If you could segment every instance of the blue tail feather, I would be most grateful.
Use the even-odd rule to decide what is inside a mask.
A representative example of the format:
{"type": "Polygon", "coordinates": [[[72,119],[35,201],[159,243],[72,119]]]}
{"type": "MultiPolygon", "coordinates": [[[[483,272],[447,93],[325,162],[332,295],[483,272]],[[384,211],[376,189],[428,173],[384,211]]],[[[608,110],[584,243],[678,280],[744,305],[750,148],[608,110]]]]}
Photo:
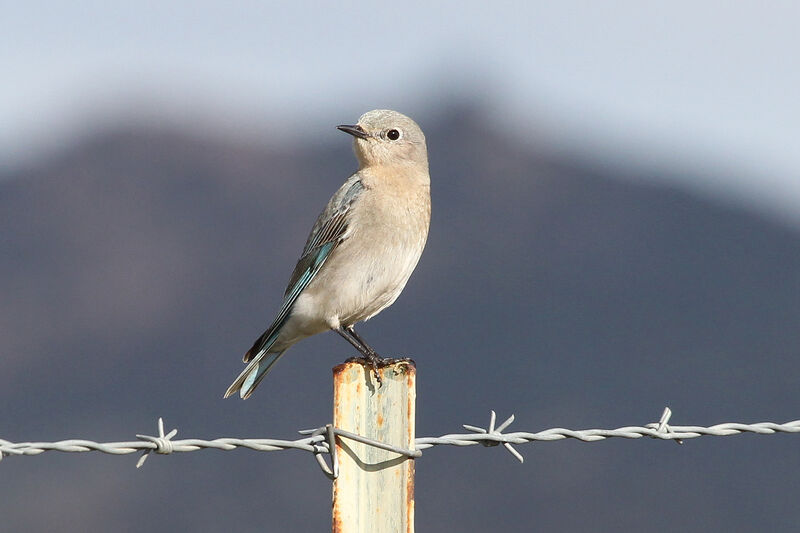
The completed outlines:
{"type": "Polygon", "coordinates": [[[263,351],[256,355],[231,385],[226,392],[224,398],[228,397],[238,390],[242,399],[248,398],[254,390],[285,351],[269,353],[263,351]]]}
{"type": "Polygon", "coordinates": [[[257,363],[256,368],[253,368],[242,384],[240,390],[240,398],[247,399],[281,356],[285,353],[283,352],[265,354],[257,363]]]}

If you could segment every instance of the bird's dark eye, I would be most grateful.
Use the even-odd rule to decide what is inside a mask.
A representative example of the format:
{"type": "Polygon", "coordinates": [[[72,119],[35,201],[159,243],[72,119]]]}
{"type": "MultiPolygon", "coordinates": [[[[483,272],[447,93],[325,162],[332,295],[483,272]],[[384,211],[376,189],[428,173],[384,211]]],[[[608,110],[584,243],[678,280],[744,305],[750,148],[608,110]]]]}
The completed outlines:
{"type": "Polygon", "coordinates": [[[400,132],[396,129],[391,129],[386,133],[386,137],[390,140],[394,141],[400,138],[400,132]]]}

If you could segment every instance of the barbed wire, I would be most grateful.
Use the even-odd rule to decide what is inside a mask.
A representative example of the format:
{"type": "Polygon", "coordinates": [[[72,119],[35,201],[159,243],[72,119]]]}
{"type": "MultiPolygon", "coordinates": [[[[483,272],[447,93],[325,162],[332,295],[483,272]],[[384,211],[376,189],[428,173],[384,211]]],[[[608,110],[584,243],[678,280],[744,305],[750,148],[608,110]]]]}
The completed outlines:
{"type": "Polygon", "coordinates": [[[512,446],[537,441],[552,441],[575,439],[585,442],[594,442],[611,438],[638,439],[644,437],[675,441],[682,445],[683,440],[707,436],[725,436],[749,433],[764,435],[780,433],[800,433],[800,419],[784,423],[763,422],[751,424],[737,423],[726,423],[709,426],[669,426],[671,411],[667,406],[658,422],[640,426],[627,426],[614,429],[597,429],[575,430],[556,428],[535,432],[502,433],[514,420],[514,414],[496,427],[496,413],[492,410],[487,428],[470,425],[462,426],[472,433],[443,435],[439,437],[422,437],[415,439],[415,449],[405,449],[368,438],[328,425],[316,429],[300,431],[307,437],[295,440],[220,438],[211,440],[195,439],[172,440],[178,429],[165,434],[163,419],[158,420],[158,436],[136,435],[139,441],[100,443],[88,440],[74,439],[51,442],[11,442],[0,438],[0,460],[7,456],[33,456],[49,451],[72,452],[98,452],[119,455],[144,452],[135,466],[141,467],[151,452],[162,454],[196,451],[202,449],[233,450],[241,447],[262,452],[296,449],[313,453],[322,470],[331,478],[338,477],[338,460],[334,443],[337,437],[357,441],[413,458],[422,457],[422,450],[441,445],[464,446],[481,445],[489,447],[502,445],[522,463],[524,457],[512,446]],[[325,454],[331,457],[330,467],[325,460],[325,454]]]}

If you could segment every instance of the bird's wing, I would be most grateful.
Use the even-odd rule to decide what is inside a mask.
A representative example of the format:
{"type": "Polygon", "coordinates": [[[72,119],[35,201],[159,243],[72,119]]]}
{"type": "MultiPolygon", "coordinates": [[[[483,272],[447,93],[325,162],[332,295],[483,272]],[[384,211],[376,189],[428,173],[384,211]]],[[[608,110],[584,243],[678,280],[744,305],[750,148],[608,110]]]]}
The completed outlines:
{"type": "Polygon", "coordinates": [[[339,227],[339,222],[349,211],[364,188],[358,172],[349,178],[330,199],[327,205],[314,224],[303,250],[302,255],[306,255],[316,247],[335,238],[339,227]]]}
{"type": "Polygon", "coordinates": [[[316,221],[288,284],[280,311],[271,325],[244,356],[244,361],[248,362],[261,352],[267,349],[274,342],[281,327],[287,318],[296,299],[319,271],[336,246],[346,238],[350,210],[364,188],[357,174],[353,174],[334,195],[316,221]]]}

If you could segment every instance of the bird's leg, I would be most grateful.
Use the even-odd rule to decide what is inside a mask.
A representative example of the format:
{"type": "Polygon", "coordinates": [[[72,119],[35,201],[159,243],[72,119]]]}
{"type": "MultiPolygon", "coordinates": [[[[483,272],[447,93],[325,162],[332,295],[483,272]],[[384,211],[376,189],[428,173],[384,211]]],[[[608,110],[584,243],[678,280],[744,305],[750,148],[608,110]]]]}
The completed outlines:
{"type": "Polygon", "coordinates": [[[386,361],[364,340],[355,330],[353,325],[345,327],[349,332],[362,346],[376,358],[380,361],[386,361]]]}
{"type": "Polygon", "coordinates": [[[374,355],[374,350],[372,350],[368,347],[363,345],[352,333],[353,333],[349,328],[345,328],[339,327],[334,330],[338,333],[361,353],[364,358],[369,359],[374,355]]]}
{"type": "Polygon", "coordinates": [[[378,364],[385,362],[355,331],[351,325],[346,327],[340,327],[335,330],[339,334],[352,345],[362,354],[363,358],[372,368],[375,373],[378,383],[381,384],[382,380],[378,371],[378,364]]]}
{"type": "Polygon", "coordinates": [[[409,363],[416,365],[415,361],[409,357],[393,358],[385,358],[381,356],[355,331],[352,325],[347,327],[347,328],[356,340],[376,357],[380,363],[384,365],[404,362],[405,363],[409,363]]]}

